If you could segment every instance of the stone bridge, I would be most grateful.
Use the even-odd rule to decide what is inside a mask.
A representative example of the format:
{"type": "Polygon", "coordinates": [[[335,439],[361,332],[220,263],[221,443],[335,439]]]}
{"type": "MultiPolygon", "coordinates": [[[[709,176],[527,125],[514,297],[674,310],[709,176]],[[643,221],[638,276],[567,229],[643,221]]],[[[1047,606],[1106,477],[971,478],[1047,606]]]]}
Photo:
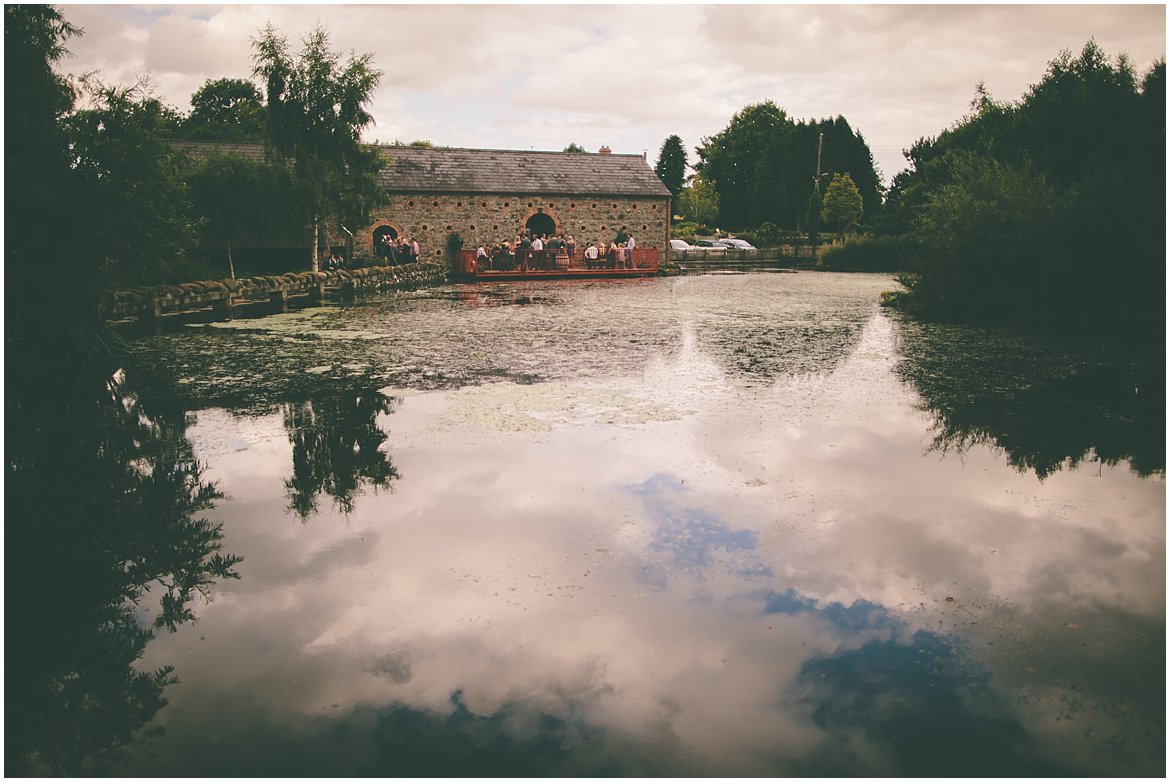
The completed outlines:
{"type": "Polygon", "coordinates": [[[291,272],[281,275],[194,282],[120,290],[109,293],[106,303],[106,319],[112,321],[133,319],[137,320],[156,321],[166,314],[210,308],[222,317],[231,318],[236,307],[266,302],[283,311],[291,298],[306,298],[312,302],[320,302],[329,294],[351,296],[361,292],[413,289],[443,283],[448,277],[446,264],[420,262],[401,266],[380,266],[312,272],[291,272]]]}

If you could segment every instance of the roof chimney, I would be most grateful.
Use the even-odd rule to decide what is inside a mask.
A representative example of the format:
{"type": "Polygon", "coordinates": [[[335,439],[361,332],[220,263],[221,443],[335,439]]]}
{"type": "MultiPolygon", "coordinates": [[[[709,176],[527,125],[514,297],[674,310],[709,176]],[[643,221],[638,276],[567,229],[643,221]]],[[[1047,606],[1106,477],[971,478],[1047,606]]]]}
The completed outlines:
{"type": "Polygon", "coordinates": [[[608,146],[604,146],[600,148],[599,153],[601,155],[610,155],[612,151],[608,146]]]}

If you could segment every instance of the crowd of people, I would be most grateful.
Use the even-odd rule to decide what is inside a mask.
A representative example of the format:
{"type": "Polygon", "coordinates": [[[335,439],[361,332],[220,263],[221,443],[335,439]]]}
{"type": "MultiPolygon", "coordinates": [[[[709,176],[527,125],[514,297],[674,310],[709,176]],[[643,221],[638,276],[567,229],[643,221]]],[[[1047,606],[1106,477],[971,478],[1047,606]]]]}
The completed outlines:
{"type": "MultiPolygon", "coordinates": [[[[481,244],[476,249],[476,263],[479,268],[500,271],[512,270],[523,267],[551,270],[558,257],[565,257],[570,268],[576,265],[577,242],[571,233],[563,237],[557,233],[551,235],[524,231],[511,242],[504,241],[488,246],[481,244]]],[[[620,261],[629,267],[637,241],[624,225],[611,242],[595,241],[585,246],[582,254],[587,268],[615,268],[620,261]]]]}
{"type": "Polygon", "coordinates": [[[417,262],[420,252],[420,246],[416,238],[405,239],[400,236],[392,237],[388,232],[382,236],[378,254],[390,265],[399,265],[417,262]]]}

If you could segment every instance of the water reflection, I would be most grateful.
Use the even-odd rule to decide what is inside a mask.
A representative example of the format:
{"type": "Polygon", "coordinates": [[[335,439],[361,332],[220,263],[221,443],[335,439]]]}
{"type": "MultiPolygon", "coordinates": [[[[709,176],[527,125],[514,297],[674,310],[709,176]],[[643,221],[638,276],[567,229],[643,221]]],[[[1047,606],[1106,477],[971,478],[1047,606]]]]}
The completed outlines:
{"type": "Polygon", "coordinates": [[[980,443],[998,446],[1017,470],[1034,472],[1041,480],[1066,466],[1075,466],[1085,460],[1111,465],[1126,462],[1141,476],[1165,471],[1165,375],[1164,350],[1134,345],[1067,343],[1033,336],[1026,339],[1009,333],[908,321],[902,324],[904,359],[899,371],[914,385],[937,420],[933,448],[961,453],[980,443]]]}
{"type": "Polygon", "coordinates": [[[7,378],[6,395],[6,686],[6,772],[19,775],[47,772],[73,775],[98,773],[127,745],[158,733],[149,723],[167,702],[163,690],[177,681],[174,667],[163,662],[145,671],[135,666],[159,629],[173,630],[194,618],[194,599],[207,598],[218,580],[235,577],[239,558],[222,552],[222,528],[204,515],[223,497],[204,477],[185,437],[186,420],[181,410],[150,410],[118,374],[113,380],[81,376],[61,382],[23,372],[7,378]]]}
{"type": "Polygon", "coordinates": [[[292,445],[292,475],[285,483],[289,501],[289,510],[305,521],[318,512],[318,496],[325,494],[332,497],[337,508],[347,516],[353,512],[355,499],[364,485],[383,490],[400,477],[389,456],[382,448],[388,438],[377,423],[377,416],[392,413],[400,401],[371,388],[341,390],[299,403],[284,403],[283,408],[283,424],[292,445]]]}
{"type": "MultiPolygon", "coordinates": [[[[365,311],[319,313],[340,333],[378,322],[379,340],[295,340],[289,371],[317,390],[294,399],[332,399],[357,346],[395,400],[392,416],[372,416],[383,432],[393,426],[395,490],[360,496],[345,524],[283,524],[292,441],[280,406],[259,418],[203,409],[187,433],[232,501],[222,507],[232,549],[248,557],[248,577],[200,615],[200,641],[177,634],[151,645],[145,662],[177,660],[187,682],[161,716],[169,732],[149,752],[138,750],[118,770],[133,775],[762,775],[1160,774],[1164,769],[1164,482],[1106,464],[1073,464],[1041,481],[1006,464],[998,449],[974,443],[960,457],[927,450],[934,416],[900,372],[906,341],[900,325],[876,308],[873,279],[772,274],[750,286],[690,277],[620,288],[586,287],[559,292],[557,304],[473,308],[444,298],[399,300],[365,311]],[[777,358],[772,375],[737,370],[729,345],[753,346],[760,329],[787,317],[780,330],[795,335],[805,320],[816,346],[792,340],[751,349],[777,358]],[[837,312],[842,327],[814,328],[815,312],[837,312]],[[454,367],[439,391],[425,373],[454,367]]],[[[176,360],[196,364],[202,334],[176,360]]],[[[282,320],[285,335],[309,325],[282,320]]]]}

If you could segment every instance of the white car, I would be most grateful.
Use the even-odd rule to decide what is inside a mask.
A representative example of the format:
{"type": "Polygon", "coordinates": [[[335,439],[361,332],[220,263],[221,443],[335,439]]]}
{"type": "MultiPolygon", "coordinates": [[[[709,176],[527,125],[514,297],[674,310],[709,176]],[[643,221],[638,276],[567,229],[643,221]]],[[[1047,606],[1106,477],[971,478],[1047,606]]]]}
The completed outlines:
{"type": "Polygon", "coordinates": [[[757,248],[745,240],[734,238],[728,238],[719,240],[730,249],[735,250],[742,250],[755,251],[757,248]]]}
{"type": "Polygon", "coordinates": [[[690,252],[694,250],[695,248],[684,240],[680,239],[670,239],[670,250],[675,251],[690,252]]]}

